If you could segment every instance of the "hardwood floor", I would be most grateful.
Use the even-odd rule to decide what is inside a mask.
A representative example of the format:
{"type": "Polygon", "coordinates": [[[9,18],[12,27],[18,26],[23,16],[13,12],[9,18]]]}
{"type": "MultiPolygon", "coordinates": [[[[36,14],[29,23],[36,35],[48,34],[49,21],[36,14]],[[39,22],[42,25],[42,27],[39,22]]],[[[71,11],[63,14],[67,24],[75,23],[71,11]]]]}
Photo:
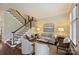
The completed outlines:
{"type": "MultiPolygon", "coordinates": [[[[21,53],[21,49],[17,48],[13,48],[8,46],[8,45],[3,43],[3,42],[0,41],[0,55],[23,55],[21,53]]],[[[50,55],[65,55],[64,51],[59,51],[61,52],[57,54],[56,51],[57,53],[56,48],[56,46],[52,45],[49,45],[50,51],[50,55]]]]}
{"type": "Polygon", "coordinates": [[[57,49],[55,45],[49,45],[50,51],[49,50],[51,56],[52,55],[65,55],[65,51],[60,50],[58,54],[57,53],[57,49]]]}
{"type": "Polygon", "coordinates": [[[21,55],[21,49],[16,48],[12,48],[7,45],[8,44],[4,44],[1,40],[0,42],[0,55],[21,55]]]}

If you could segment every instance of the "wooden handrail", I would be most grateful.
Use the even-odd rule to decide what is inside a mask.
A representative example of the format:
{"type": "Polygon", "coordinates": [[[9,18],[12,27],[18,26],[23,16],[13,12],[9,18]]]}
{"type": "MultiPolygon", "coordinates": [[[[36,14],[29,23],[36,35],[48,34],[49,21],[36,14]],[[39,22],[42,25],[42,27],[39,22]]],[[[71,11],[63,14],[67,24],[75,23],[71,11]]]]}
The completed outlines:
{"type": "Polygon", "coordinates": [[[21,29],[21,28],[25,26],[25,23],[24,25],[20,27],[11,33],[14,33],[21,29]]]}
{"type": "Polygon", "coordinates": [[[21,13],[16,10],[16,11],[24,20],[26,24],[26,18],[24,18],[21,14],[21,13]]]}
{"type": "Polygon", "coordinates": [[[29,20],[27,23],[20,27],[11,33],[14,33],[21,29],[23,27],[30,22],[34,20],[29,21],[31,20],[29,20]]]}
{"type": "Polygon", "coordinates": [[[28,21],[27,23],[20,27],[11,33],[13,33],[13,46],[15,44],[14,41],[14,34],[23,27],[30,22],[28,21]]]}
{"type": "Polygon", "coordinates": [[[23,27],[31,21],[28,21],[27,23],[20,27],[11,33],[14,33],[21,29],[23,27]]]}
{"type": "Polygon", "coordinates": [[[14,33],[21,29],[23,27],[30,22],[30,24],[32,20],[33,22],[33,16],[31,20],[29,16],[28,17],[28,22],[26,22],[26,19],[16,10],[17,13],[24,19],[25,23],[25,24],[14,31],[11,33],[14,33]]]}

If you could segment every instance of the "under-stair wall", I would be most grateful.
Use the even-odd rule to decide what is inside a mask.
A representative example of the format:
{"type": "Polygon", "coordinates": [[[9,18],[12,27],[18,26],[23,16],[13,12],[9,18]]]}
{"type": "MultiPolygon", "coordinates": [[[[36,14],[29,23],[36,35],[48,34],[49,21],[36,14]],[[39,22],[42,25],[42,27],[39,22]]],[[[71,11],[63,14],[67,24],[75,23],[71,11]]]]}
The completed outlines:
{"type": "Polygon", "coordinates": [[[4,38],[6,41],[12,38],[12,33],[11,32],[17,29],[21,26],[22,26],[22,22],[21,24],[20,21],[17,20],[13,15],[8,12],[4,12],[4,16],[3,14],[4,18],[4,34],[3,32],[4,38]]]}

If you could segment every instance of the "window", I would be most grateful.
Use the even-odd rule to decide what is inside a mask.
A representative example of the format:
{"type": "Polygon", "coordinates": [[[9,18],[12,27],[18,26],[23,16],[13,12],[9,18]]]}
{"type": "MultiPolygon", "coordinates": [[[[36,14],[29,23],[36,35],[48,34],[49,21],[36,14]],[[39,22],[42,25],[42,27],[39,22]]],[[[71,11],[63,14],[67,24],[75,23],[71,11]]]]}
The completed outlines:
{"type": "Polygon", "coordinates": [[[70,14],[70,38],[75,45],[76,45],[76,25],[77,13],[77,6],[75,5],[72,10],[70,14]]]}
{"type": "Polygon", "coordinates": [[[77,15],[76,11],[77,13],[77,9],[75,5],[72,11],[72,21],[76,20],[77,15]]]}

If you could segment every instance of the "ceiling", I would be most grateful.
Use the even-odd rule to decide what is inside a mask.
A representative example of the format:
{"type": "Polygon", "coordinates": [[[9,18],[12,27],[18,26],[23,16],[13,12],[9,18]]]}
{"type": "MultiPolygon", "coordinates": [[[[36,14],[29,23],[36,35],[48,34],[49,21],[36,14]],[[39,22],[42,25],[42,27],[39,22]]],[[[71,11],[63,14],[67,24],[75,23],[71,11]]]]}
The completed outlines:
{"type": "Polygon", "coordinates": [[[37,18],[40,18],[51,17],[62,14],[66,14],[69,13],[69,12],[71,8],[71,5],[73,4],[67,3],[0,3],[0,12],[1,12],[8,9],[8,8],[12,8],[16,9],[21,12],[25,14],[33,16],[37,18]]]}

